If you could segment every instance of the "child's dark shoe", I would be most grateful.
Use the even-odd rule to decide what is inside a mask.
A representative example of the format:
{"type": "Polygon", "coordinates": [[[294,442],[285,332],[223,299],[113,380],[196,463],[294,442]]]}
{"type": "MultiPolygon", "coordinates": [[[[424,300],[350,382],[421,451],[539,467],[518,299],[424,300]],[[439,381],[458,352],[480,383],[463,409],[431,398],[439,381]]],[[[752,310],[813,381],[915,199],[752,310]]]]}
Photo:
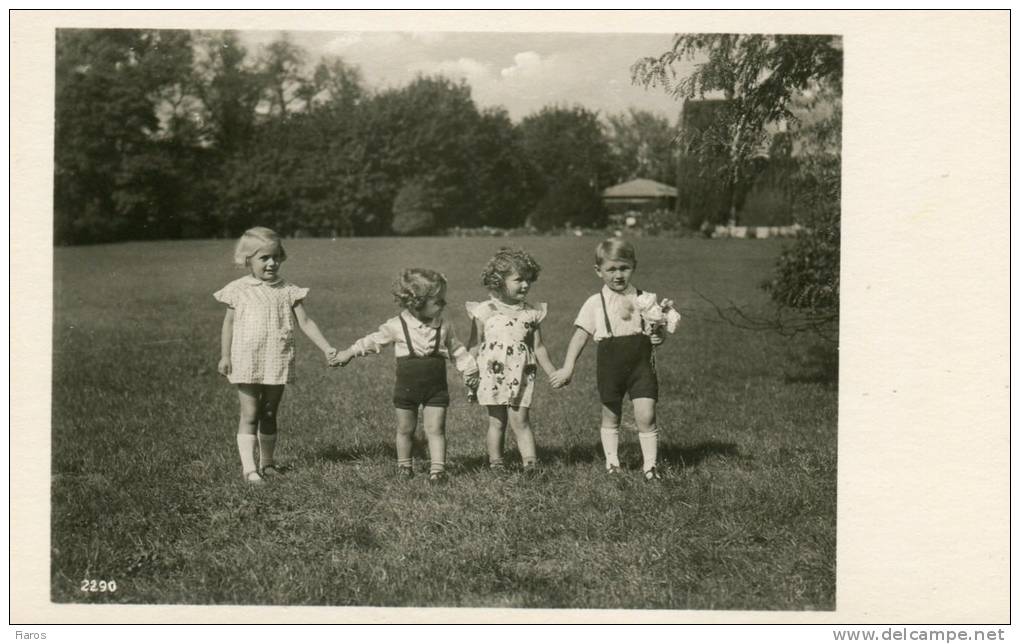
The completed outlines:
{"type": "Polygon", "coordinates": [[[448,482],[448,478],[445,471],[440,471],[438,472],[431,472],[429,475],[428,481],[430,485],[436,485],[434,486],[442,485],[448,482]]]}
{"type": "Polygon", "coordinates": [[[647,483],[655,483],[661,481],[661,476],[656,467],[652,467],[652,468],[644,472],[644,481],[647,483]]]}
{"type": "Polygon", "coordinates": [[[489,471],[494,474],[501,475],[506,473],[507,469],[505,465],[502,461],[490,463],[489,467],[489,471]]]}
{"type": "Polygon", "coordinates": [[[413,468],[409,466],[402,466],[397,467],[397,474],[398,478],[403,479],[409,479],[413,478],[414,474],[413,468]]]}
{"type": "Polygon", "coordinates": [[[277,477],[282,475],[282,471],[274,464],[269,464],[260,469],[260,474],[263,478],[268,479],[277,477]]]}
{"type": "Polygon", "coordinates": [[[611,476],[616,477],[622,473],[622,469],[617,465],[609,465],[606,469],[606,473],[611,476]]]}

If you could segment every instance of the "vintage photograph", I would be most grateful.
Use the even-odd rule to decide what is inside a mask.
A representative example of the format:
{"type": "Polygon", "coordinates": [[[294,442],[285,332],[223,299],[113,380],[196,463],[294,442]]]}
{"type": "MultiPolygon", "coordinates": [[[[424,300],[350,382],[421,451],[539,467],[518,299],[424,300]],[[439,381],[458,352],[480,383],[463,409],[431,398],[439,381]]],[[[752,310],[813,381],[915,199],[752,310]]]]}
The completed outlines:
{"type": "Polygon", "coordinates": [[[50,600],[57,604],[123,604],[834,611],[836,586],[843,40],[838,33],[608,33],[388,31],[312,31],[59,28],[55,32],[50,600]]]}

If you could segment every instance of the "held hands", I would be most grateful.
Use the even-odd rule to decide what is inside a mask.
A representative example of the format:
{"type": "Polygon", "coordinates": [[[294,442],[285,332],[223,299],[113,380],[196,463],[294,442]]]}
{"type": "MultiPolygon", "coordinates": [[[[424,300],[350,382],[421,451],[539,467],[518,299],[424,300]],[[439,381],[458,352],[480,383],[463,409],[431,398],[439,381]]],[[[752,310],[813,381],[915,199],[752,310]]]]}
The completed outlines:
{"type": "Polygon", "coordinates": [[[230,357],[221,357],[218,363],[217,370],[219,374],[226,377],[230,375],[232,368],[232,363],[230,357]]]}
{"type": "Polygon", "coordinates": [[[334,348],[331,352],[327,353],[328,365],[331,367],[344,366],[350,362],[355,355],[349,350],[338,351],[334,348]]]}
{"type": "Polygon", "coordinates": [[[550,385],[555,389],[561,388],[569,384],[572,378],[572,371],[562,368],[549,375],[550,385]]]}
{"type": "Polygon", "coordinates": [[[467,388],[471,390],[475,390],[478,388],[480,381],[480,377],[478,371],[470,373],[464,375],[464,383],[467,388]]]}

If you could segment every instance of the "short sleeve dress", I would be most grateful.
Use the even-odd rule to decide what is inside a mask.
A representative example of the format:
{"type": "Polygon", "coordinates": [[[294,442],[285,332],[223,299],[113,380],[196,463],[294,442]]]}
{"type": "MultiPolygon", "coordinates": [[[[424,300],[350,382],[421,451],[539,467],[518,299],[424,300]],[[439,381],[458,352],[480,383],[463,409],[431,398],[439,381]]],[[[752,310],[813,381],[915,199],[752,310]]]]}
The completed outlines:
{"type": "Polygon", "coordinates": [[[295,362],[293,307],[307,296],[308,289],[298,287],[282,279],[269,283],[247,275],[230,283],[214,294],[214,298],[234,310],[233,334],[230,352],[232,370],[227,380],[236,384],[253,384],[282,385],[292,382],[295,362]]]}
{"type": "Polygon", "coordinates": [[[484,405],[507,405],[515,407],[530,407],[537,370],[537,364],[534,353],[534,331],[546,316],[547,306],[543,303],[534,307],[525,302],[517,305],[507,305],[494,298],[486,302],[468,302],[466,306],[470,317],[483,323],[484,337],[478,352],[478,365],[480,373],[480,381],[477,393],[478,403],[484,405]]]}

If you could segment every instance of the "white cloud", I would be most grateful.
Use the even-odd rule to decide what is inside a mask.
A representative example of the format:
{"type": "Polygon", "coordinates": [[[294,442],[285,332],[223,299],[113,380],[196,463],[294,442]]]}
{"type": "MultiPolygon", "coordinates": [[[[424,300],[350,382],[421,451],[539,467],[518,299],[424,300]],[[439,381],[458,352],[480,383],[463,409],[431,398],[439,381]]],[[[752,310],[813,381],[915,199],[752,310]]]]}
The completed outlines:
{"type": "Polygon", "coordinates": [[[514,57],[514,66],[503,68],[500,73],[503,78],[507,78],[536,75],[539,72],[543,64],[543,59],[539,54],[533,51],[517,53],[514,57]]]}

